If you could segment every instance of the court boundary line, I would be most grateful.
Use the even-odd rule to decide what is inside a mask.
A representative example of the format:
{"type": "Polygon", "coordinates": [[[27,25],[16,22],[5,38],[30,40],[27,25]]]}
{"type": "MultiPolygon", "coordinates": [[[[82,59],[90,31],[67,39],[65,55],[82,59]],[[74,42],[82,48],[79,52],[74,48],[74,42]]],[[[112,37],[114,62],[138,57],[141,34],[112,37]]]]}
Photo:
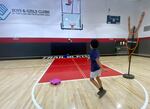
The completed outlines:
{"type": "MultiPolygon", "coordinates": [[[[140,85],[140,88],[141,86],[144,92],[145,98],[144,103],[142,107],[139,109],[146,109],[148,104],[149,98],[149,97],[148,93],[146,89],[137,79],[133,79],[134,81],[140,85]]],[[[108,67],[115,70],[123,74],[126,74],[122,72],[111,67],[108,67]]],[[[103,63],[103,65],[104,65],[104,64],[103,63]]]]}
{"type": "Polygon", "coordinates": [[[138,80],[134,79],[134,81],[136,81],[142,88],[144,92],[145,98],[145,100],[143,106],[142,105],[141,109],[146,109],[148,104],[149,98],[149,96],[147,90],[145,88],[138,80]]]}
{"type": "Polygon", "coordinates": [[[80,73],[83,77],[83,79],[88,77],[86,77],[86,76],[80,67],[75,61],[73,57],[72,60],[79,71],[80,73]]]}
{"type": "MultiPolygon", "coordinates": [[[[116,68],[108,67],[109,66],[105,64],[101,64],[109,68],[118,72],[122,74],[124,74],[124,73],[120,71],[115,69],[116,68]]],[[[123,75],[118,75],[121,76],[123,75]]],[[[104,69],[105,71],[105,68],[104,69]]],[[[107,70],[106,69],[106,71],[107,71],[107,70]]],[[[116,76],[117,76],[117,75],[116,74],[116,76]]],[[[111,75],[111,77],[112,77],[112,76],[111,75]]]]}
{"type": "Polygon", "coordinates": [[[37,109],[44,109],[39,105],[41,104],[37,103],[35,96],[35,89],[41,79],[44,75],[48,69],[52,64],[54,61],[53,59],[52,61],[49,65],[49,62],[47,68],[43,71],[44,73],[40,76],[39,80],[38,78],[34,85],[32,89],[31,95],[33,104],[34,104],[37,109]]]}

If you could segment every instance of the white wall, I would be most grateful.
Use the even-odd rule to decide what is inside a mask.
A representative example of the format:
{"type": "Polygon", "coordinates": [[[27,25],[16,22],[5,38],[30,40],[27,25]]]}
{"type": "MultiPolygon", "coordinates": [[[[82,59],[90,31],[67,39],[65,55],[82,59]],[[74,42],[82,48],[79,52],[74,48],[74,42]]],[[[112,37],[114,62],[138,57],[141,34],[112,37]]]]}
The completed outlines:
{"type": "Polygon", "coordinates": [[[140,5],[139,10],[142,11],[144,10],[146,13],[145,17],[143,21],[143,24],[142,24],[139,36],[142,37],[150,37],[150,31],[148,31],[144,32],[144,26],[150,26],[150,0],[142,0],[140,3],[140,5]]]}
{"type": "MultiPolygon", "coordinates": [[[[127,37],[127,18],[130,14],[132,24],[136,24],[137,20],[137,16],[139,15],[139,7],[142,3],[140,1],[132,0],[81,0],[82,2],[82,22],[84,26],[84,29],[80,31],[81,30],[74,30],[70,31],[66,30],[62,30],[60,29],[61,17],[61,8],[60,6],[61,0],[8,0],[0,0],[0,4],[4,4],[6,5],[8,9],[16,8],[39,9],[43,9],[50,10],[50,16],[42,16],[12,15],[8,16],[7,20],[1,21],[0,19],[0,37],[64,37],[69,38],[67,37],[76,38],[91,38],[95,37],[102,38],[123,38],[127,37]],[[108,13],[108,8],[110,8],[111,9],[110,14],[113,15],[121,16],[121,23],[116,25],[112,24],[106,24],[106,17],[108,13]]],[[[145,5],[145,3],[142,4],[145,5]]],[[[147,20],[148,22],[148,17],[147,20]]]]}

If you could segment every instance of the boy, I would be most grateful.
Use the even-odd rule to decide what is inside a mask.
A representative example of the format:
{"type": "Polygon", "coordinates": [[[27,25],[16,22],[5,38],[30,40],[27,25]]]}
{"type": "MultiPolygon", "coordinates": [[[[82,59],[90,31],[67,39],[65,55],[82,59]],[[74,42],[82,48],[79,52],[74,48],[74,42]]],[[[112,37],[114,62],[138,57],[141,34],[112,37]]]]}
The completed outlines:
{"type": "Polygon", "coordinates": [[[99,77],[101,72],[102,71],[103,71],[102,65],[100,61],[99,60],[100,56],[99,55],[99,51],[97,49],[99,45],[99,42],[95,39],[93,39],[90,43],[90,49],[91,47],[90,55],[91,65],[90,80],[98,89],[99,91],[97,93],[101,98],[106,92],[107,91],[103,89],[102,84],[102,83],[99,77]],[[96,81],[95,79],[96,77],[96,81]]]}

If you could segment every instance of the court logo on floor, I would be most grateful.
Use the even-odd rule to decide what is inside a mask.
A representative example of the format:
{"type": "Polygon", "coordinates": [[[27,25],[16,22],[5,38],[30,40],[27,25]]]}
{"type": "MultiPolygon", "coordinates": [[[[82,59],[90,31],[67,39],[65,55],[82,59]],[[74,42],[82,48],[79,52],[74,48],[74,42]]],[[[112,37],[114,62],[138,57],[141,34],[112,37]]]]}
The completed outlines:
{"type": "Polygon", "coordinates": [[[46,56],[42,58],[45,59],[51,59],[64,58],[88,58],[90,56],[88,55],[63,55],[61,56],[46,56]]]}
{"type": "Polygon", "coordinates": [[[10,14],[11,13],[8,9],[4,4],[0,4],[0,20],[5,20],[10,14]]]}

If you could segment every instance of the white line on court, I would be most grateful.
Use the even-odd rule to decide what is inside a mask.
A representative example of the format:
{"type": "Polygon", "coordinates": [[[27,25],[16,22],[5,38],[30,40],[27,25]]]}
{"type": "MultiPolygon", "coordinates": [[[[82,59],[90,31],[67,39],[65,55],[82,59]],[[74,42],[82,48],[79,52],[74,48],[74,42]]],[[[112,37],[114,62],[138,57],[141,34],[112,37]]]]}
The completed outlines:
{"type": "Polygon", "coordinates": [[[75,61],[73,58],[72,60],[79,71],[81,75],[85,78],[87,78],[83,71],[82,70],[79,66],[75,61]]]}
{"type": "Polygon", "coordinates": [[[49,64],[45,70],[44,71],[44,72],[38,80],[37,80],[32,89],[31,96],[32,96],[32,100],[36,108],[37,109],[44,109],[39,105],[41,104],[38,104],[36,100],[34,95],[35,89],[35,88],[38,84],[41,79],[46,72],[47,70],[53,62],[55,60],[52,60],[52,62],[50,64],[48,63],[49,64]]]}
{"type": "Polygon", "coordinates": [[[133,80],[135,81],[141,86],[144,91],[145,96],[145,100],[144,105],[140,108],[142,109],[146,109],[147,105],[148,105],[149,97],[148,93],[144,86],[138,81],[135,79],[133,80]]]}
{"type": "MultiPolygon", "coordinates": [[[[147,105],[148,105],[149,97],[147,90],[145,88],[138,80],[134,79],[133,80],[139,84],[142,88],[144,92],[145,98],[145,99],[143,106],[139,109],[146,109],[147,105]]],[[[110,68],[114,70],[123,74],[126,74],[122,72],[113,68],[109,67],[110,68]]],[[[104,65],[104,64],[103,63],[103,65],[104,65]]],[[[106,64],[106,66],[107,66],[107,65],[106,64]]]]}
{"type": "MultiPolygon", "coordinates": [[[[124,73],[120,71],[115,69],[116,68],[108,67],[109,66],[105,64],[101,64],[105,66],[106,66],[111,69],[116,71],[122,74],[124,74],[124,73]]],[[[106,71],[107,71],[107,70],[106,69],[106,71]]],[[[112,76],[111,75],[111,77],[112,77],[112,76]]]]}

